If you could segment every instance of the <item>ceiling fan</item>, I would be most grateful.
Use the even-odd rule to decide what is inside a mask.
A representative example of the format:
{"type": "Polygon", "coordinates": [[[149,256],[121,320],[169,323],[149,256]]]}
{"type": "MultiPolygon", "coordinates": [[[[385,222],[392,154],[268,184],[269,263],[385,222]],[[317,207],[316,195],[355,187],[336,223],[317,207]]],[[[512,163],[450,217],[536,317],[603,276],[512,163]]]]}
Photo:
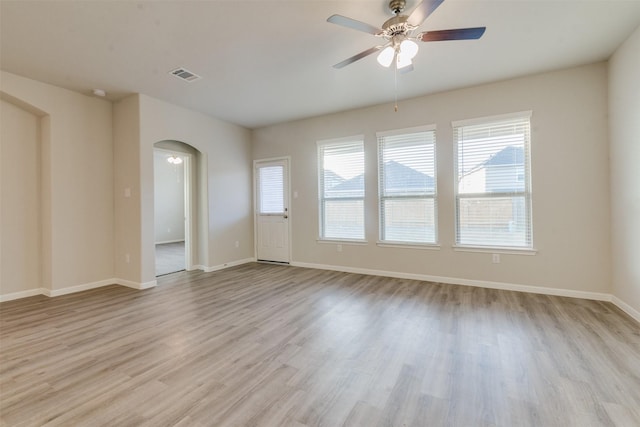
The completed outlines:
{"type": "Polygon", "coordinates": [[[385,44],[375,46],[336,64],[332,67],[339,69],[379,51],[378,62],[385,67],[389,67],[395,61],[396,69],[403,73],[413,70],[412,60],[417,53],[418,49],[417,41],[427,42],[438,41],[479,39],[484,33],[487,28],[481,27],[420,32],[415,36],[411,35],[435,10],[444,0],[424,0],[408,15],[401,15],[406,5],[406,0],[390,0],[389,7],[395,16],[389,19],[379,28],[372,25],[337,14],[331,16],[326,20],[331,23],[371,34],[385,40],[385,44]]]}

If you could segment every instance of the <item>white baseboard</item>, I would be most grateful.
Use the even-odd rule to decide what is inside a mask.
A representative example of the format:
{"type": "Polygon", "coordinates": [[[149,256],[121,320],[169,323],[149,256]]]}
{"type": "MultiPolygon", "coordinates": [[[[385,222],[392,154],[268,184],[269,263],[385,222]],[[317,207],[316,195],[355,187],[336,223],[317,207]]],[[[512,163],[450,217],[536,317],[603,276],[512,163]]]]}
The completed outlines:
{"type": "MultiPolygon", "coordinates": [[[[119,285],[139,290],[149,289],[157,286],[157,280],[153,280],[148,282],[136,282],[124,279],[114,278],[103,280],[74,286],[52,290],[44,288],[39,288],[2,295],[0,295],[0,302],[24,298],[39,295],[44,295],[50,297],[54,297],[84,291],[110,285],[119,285]]],[[[211,272],[251,262],[255,262],[255,258],[247,258],[241,260],[233,261],[216,266],[211,267],[199,265],[194,265],[192,269],[199,269],[205,272],[211,272]]]]}
{"type": "MultiPolygon", "coordinates": [[[[612,294],[554,288],[486,281],[408,273],[358,268],[299,262],[293,262],[289,265],[298,267],[388,277],[452,284],[531,293],[578,298],[611,302],[634,319],[640,323],[640,312],[612,294]]],[[[156,280],[141,283],[123,279],[113,278],[65,288],[51,290],[44,288],[38,288],[0,295],[0,302],[8,301],[40,295],[54,297],[88,290],[110,285],[119,285],[139,290],[149,289],[158,285],[156,280]]],[[[248,258],[234,261],[211,267],[194,264],[193,269],[199,269],[205,272],[212,272],[251,262],[256,262],[256,258],[248,258]]]]}
{"type": "Polygon", "coordinates": [[[141,282],[135,282],[123,279],[119,279],[115,278],[117,279],[113,279],[115,284],[121,285],[127,287],[135,289],[140,290],[148,289],[157,286],[157,280],[153,280],[148,282],[139,283],[141,282]]]}
{"type": "Polygon", "coordinates": [[[214,266],[209,266],[203,267],[204,272],[212,272],[244,264],[253,262],[257,262],[255,258],[246,258],[241,260],[231,261],[220,265],[214,266]]]}
{"type": "Polygon", "coordinates": [[[13,300],[30,297],[40,295],[44,295],[45,288],[37,288],[33,289],[10,293],[8,294],[0,295],[0,302],[10,301],[13,300]]]}
{"type": "Polygon", "coordinates": [[[176,240],[169,240],[165,241],[155,242],[155,245],[164,244],[174,243],[185,242],[185,239],[178,239],[176,240]]]}
{"type": "Polygon", "coordinates": [[[156,280],[144,283],[134,282],[122,279],[113,278],[64,288],[56,289],[38,288],[4,295],[0,295],[0,302],[8,301],[39,295],[44,295],[48,297],[55,297],[98,288],[111,285],[119,285],[128,287],[139,290],[143,290],[157,286],[156,280]]]}
{"type": "Polygon", "coordinates": [[[640,322],[640,311],[637,310],[632,307],[617,297],[617,296],[613,295],[611,299],[611,302],[619,308],[637,321],[640,322]]]}
{"type": "Polygon", "coordinates": [[[550,295],[571,297],[578,298],[603,301],[611,301],[611,294],[554,288],[496,282],[447,277],[397,272],[339,266],[296,262],[292,262],[291,265],[301,267],[361,274],[425,281],[458,285],[462,285],[495,289],[550,295]]]}
{"type": "Polygon", "coordinates": [[[45,295],[50,297],[54,297],[74,293],[84,291],[101,287],[116,284],[116,279],[108,279],[104,280],[98,281],[79,285],[52,290],[43,288],[44,294],[45,295]]]}

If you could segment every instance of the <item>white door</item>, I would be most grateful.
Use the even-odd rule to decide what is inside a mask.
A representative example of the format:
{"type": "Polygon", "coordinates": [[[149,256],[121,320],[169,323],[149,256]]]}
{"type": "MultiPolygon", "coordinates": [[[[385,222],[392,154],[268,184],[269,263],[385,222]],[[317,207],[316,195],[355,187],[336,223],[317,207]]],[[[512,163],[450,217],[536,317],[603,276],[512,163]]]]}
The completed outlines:
{"type": "Polygon", "coordinates": [[[288,178],[288,159],[279,160],[261,161],[256,162],[255,172],[256,186],[256,208],[257,260],[262,261],[290,263],[289,239],[288,178]]]}

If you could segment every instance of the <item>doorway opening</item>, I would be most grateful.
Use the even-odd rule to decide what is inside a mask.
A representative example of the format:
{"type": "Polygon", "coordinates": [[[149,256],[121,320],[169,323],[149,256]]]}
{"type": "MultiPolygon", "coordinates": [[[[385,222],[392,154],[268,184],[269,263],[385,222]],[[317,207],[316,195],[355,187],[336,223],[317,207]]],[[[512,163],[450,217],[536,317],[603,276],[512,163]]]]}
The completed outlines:
{"type": "Polygon", "coordinates": [[[187,153],[155,146],[154,151],[154,205],[155,227],[154,231],[155,245],[155,270],[156,276],[160,276],[190,269],[192,265],[191,250],[192,207],[190,202],[192,198],[193,155],[187,153]]]}

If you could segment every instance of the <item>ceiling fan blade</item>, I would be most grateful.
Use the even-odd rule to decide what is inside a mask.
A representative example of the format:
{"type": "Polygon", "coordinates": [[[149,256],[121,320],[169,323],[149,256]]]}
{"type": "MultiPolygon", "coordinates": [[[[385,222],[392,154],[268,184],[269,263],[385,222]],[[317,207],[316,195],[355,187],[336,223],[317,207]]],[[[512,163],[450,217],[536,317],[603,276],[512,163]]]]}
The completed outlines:
{"type": "Polygon", "coordinates": [[[429,15],[433,13],[435,10],[444,0],[423,0],[423,2],[418,5],[409,16],[407,20],[409,24],[417,27],[421,25],[426,19],[429,15]]]}
{"type": "Polygon", "coordinates": [[[420,33],[417,38],[424,42],[440,41],[459,40],[466,40],[479,39],[484,33],[487,27],[477,27],[475,28],[452,29],[448,30],[431,31],[420,33]]]}
{"type": "Polygon", "coordinates": [[[363,58],[372,54],[384,47],[385,46],[376,46],[374,47],[359,53],[337,64],[333,65],[334,68],[339,69],[344,67],[363,58]]]}
{"type": "Polygon", "coordinates": [[[339,25],[349,28],[375,35],[379,34],[383,30],[369,24],[359,21],[340,15],[334,14],[327,19],[327,22],[333,23],[339,25]]]}

